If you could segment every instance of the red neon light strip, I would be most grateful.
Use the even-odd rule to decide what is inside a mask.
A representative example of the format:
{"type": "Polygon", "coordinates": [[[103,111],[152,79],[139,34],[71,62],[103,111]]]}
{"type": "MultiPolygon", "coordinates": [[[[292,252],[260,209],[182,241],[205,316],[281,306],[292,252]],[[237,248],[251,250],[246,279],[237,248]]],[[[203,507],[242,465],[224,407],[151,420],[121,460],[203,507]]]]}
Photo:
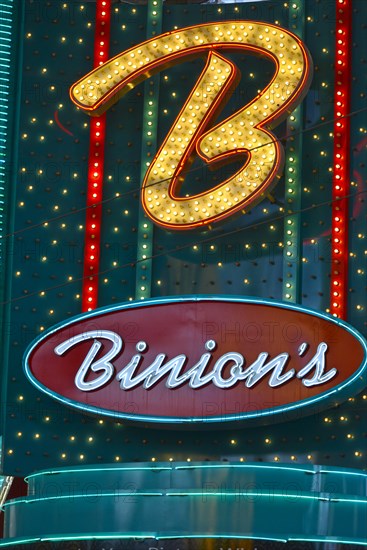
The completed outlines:
{"type": "Polygon", "coordinates": [[[335,81],[334,102],[334,151],[333,184],[332,231],[332,250],[330,312],[335,316],[343,319],[346,317],[348,285],[348,200],[344,197],[349,194],[350,184],[350,122],[349,118],[351,87],[351,59],[352,37],[352,0],[337,0],[336,7],[335,81]]]}
{"type": "MultiPolygon", "coordinates": [[[[85,227],[85,239],[82,299],[82,312],[89,311],[96,308],[98,304],[98,276],[100,257],[100,240],[102,209],[101,202],[103,195],[105,129],[105,115],[91,119],[90,128],[90,140],[88,166],[87,199],[87,205],[85,227]]],[[[109,52],[111,11],[111,0],[96,0],[96,19],[94,53],[94,69],[108,60],[109,52]]]]}

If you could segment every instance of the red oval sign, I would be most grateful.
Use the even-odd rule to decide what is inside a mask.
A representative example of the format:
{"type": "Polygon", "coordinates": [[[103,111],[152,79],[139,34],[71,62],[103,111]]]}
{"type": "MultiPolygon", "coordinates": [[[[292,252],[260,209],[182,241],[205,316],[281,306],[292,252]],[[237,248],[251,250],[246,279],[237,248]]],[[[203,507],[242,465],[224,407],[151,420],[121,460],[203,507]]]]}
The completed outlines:
{"type": "Polygon", "coordinates": [[[64,403],[86,411],[126,419],[172,423],[198,423],[270,418],[281,420],[279,413],[300,410],[310,413],[343,400],[365,385],[367,347],[364,338],[351,327],[335,318],[297,306],[252,299],[201,296],[153,300],[106,308],[82,315],[52,329],[32,343],[24,358],[25,371],[29,379],[41,390],[64,403]]]}

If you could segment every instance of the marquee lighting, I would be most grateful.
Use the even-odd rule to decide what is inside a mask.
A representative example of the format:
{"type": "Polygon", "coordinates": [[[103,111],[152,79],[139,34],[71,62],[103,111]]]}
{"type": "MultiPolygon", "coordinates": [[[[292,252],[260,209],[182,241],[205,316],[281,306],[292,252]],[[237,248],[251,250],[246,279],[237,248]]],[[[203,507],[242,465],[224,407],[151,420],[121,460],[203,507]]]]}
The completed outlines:
{"type": "Polygon", "coordinates": [[[173,229],[186,229],[209,224],[244,209],[262,199],[280,174],[283,164],[283,149],[268,128],[277,126],[301,100],[310,82],[311,72],[311,59],[301,40],[287,30],[270,24],[247,21],[231,21],[227,22],[204,24],[167,33],[149,40],[122,53],[95,69],[71,88],[71,97],[74,103],[91,115],[98,115],[104,112],[124,94],[153,73],[184,60],[189,56],[208,53],[207,62],[190,95],[149,167],[142,186],[142,201],[147,214],[158,224],[173,229]],[[209,129],[209,123],[228,97],[230,88],[234,87],[240,73],[233,63],[220,54],[217,50],[234,50],[265,56],[274,62],[275,72],[271,81],[252,101],[222,122],[209,129]],[[179,197],[179,191],[187,168],[195,151],[208,164],[236,160],[239,155],[246,155],[245,165],[232,176],[211,190],[189,197],[179,197]]]}
{"type": "MultiPolygon", "coordinates": [[[[301,242],[301,216],[302,198],[301,194],[302,186],[302,165],[303,131],[303,104],[299,104],[287,121],[287,135],[290,139],[286,149],[285,168],[285,182],[284,201],[286,206],[287,214],[284,226],[283,275],[283,290],[282,294],[283,300],[291,302],[300,302],[300,296],[301,265],[300,259],[302,251],[301,242]]],[[[303,0],[294,0],[289,6],[289,27],[303,40],[305,33],[305,9],[303,0]]]]}
{"type": "MultiPolygon", "coordinates": [[[[140,181],[144,180],[146,170],[151,161],[151,155],[157,150],[157,143],[159,120],[159,111],[160,81],[159,74],[148,79],[145,83],[143,111],[142,129],[141,133],[142,137],[140,170],[140,181]]],[[[135,292],[135,296],[142,300],[149,298],[151,294],[153,257],[154,253],[153,240],[154,227],[152,221],[148,219],[143,208],[139,208],[138,230],[137,241],[137,262],[135,268],[136,275],[135,292]]],[[[146,34],[147,38],[155,36],[161,33],[162,28],[163,10],[163,1],[153,0],[153,4],[152,9],[147,10],[146,34]]]]}
{"type": "Polygon", "coordinates": [[[351,52],[352,18],[352,0],[337,0],[336,7],[335,71],[334,104],[334,155],[333,178],[333,200],[332,217],[331,270],[330,311],[335,317],[346,318],[348,270],[348,201],[345,197],[350,193],[350,149],[349,145],[350,131],[350,122],[349,118],[351,89],[351,65],[350,58],[351,52]]]}
{"type": "MultiPolygon", "coordinates": [[[[97,307],[98,293],[98,278],[100,251],[100,233],[102,213],[101,203],[103,196],[104,156],[104,146],[106,126],[105,115],[92,119],[90,127],[90,139],[88,169],[87,198],[84,263],[82,301],[82,311],[90,311],[97,307]]],[[[108,58],[111,0],[97,0],[96,7],[96,20],[94,54],[94,67],[100,67],[108,58]]]]}

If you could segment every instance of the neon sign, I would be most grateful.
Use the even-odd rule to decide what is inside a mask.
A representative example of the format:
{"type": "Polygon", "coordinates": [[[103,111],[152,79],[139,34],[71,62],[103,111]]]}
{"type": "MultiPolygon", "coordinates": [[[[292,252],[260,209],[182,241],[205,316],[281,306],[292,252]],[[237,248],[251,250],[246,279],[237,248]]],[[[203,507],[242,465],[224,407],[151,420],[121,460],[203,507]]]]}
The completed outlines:
{"type": "Polygon", "coordinates": [[[245,298],[203,296],[159,299],[113,306],[79,316],[51,329],[32,343],[24,358],[25,372],[30,381],[40,390],[63,403],[83,410],[116,418],[168,423],[226,422],[236,420],[269,421],[277,419],[279,414],[287,412],[288,420],[296,410],[298,414],[311,413],[346,399],[365,386],[367,346],[365,340],[350,326],[324,314],[311,311],[299,306],[286,306],[281,303],[245,298]]]}
{"type": "Polygon", "coordinates": [[[188,98],[149,167],[142,185],[142,203],[147,214],[154,222],[170,229],[188,229],[210,224],[252,206],[263,198],[280,176],[283,165],[283,148],[271,132],[302,100],[310,84],[312,63],[309,53],[300,39],[287,30],[274,25],[249,21],[229,21],[194,26],[163,34],[125,51],[96,68],[72,86],[70,94],[75,104],[90,115],[100,115],[122,96],[146,78],[168,66],[182,62],[191,56],[207,54],[206,64],[188,98]],[[274,63],[275,71],[271,81],[252,101],[220,123],[210,127],[211,122],[238,81],[239,71],[233,63],[219,52],[227,50],[251,53],[268,58],[274,63]],[[195,153],[209,166],[236,160],[246,154],[246,162],[235,174],[210,190],[188,197],[179,196],[185,173],[195,153]]]}
{"type": "MultiPolygon", "coordinates": [[[[129,390],[140,385],[147,390],[166,378],[165,387],[171,390],[182,386],[187,383],[191,389],[197,389],[212,383],[219,388],[228,389],[243,381],[246,388],[251,388],[264,378],[269,378],[268,385],[273,388],[286,384],[290,379],[297,377],[307,387],[324,384],[336,376],[338,372],[336,367],[325,373],[328,345],[324,342],[320,342],[315,353],[297,374],[294,368],[284,372],[291,358],[289,353],[280,353],[270,360],[268,352],[260,352],[253,363],[245,367],[246,359],[241,353],[231,351],[223,354],[216,361],[211,371],[207,372],[207,368],[212,359],[212,352],[217,348],[216,340],[208,340],[205,344],[205,349],[199,360],[185,370],[189,358],[183,353],[169,359],[165,353],[158,353],[151,363],[138,373],[144,360],[143,354],[149,347],[147,342],[139,341],[136,346],[136,352],[124,367],[115,376],[115,368],[113,363],[124,346],[124,341],[118,333],[112,331],[94,330],[71,337],[57,346],[54,350],[55,355],[61,356],[74,346],[87,340],[93,340],[93,343],[83,359],[75,377],[75,386],[82,391],[93,391],[101,388],[115,378],[119,381],[120,390],[129,390]],[[104,355],[95,361],[96,356],[103,346],[102,340],[112,341],[112,348],[104,355]],[[101,371],[99,376],[88,381],[92,374],[101,371]],[[229,375],[226,379],[224,372],[229,370],[229,375]]],[[[296,352],[300,357],[308,350],[309,344],[304,341],[296,352]]]]}

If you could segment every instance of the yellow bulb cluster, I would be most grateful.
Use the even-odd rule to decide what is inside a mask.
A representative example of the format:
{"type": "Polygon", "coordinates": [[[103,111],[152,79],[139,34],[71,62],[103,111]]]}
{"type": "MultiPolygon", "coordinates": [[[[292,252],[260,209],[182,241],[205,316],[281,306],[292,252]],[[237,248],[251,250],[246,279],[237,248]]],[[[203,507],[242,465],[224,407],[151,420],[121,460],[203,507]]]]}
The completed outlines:
{"type": "Polygon", "coordinates": [[[143,183],[142,201],[147,213],[156,223],[174,228],[186,228],[209,223],[232,213],[261,198],[282,168],[282,155],[281,148],[264,126],[278,124],[300,100],[310,80],[310,58],[301,41],[289,31],[269,24],[246,21],[203,24],[167,33],[127,50],[95,69],[71,88],[71,99],[80,107],[91,114],[100,114],[125,93],[153,73],[190,55],[209,52],[208,61],[193,90],[149,168],[143,183]],[[253,101],[213,128],[205,132],[211,117],[223,101],[230,85],[234,84],[237,71],[235,65],[216,52],[225,49],[245,51],[266,56],[274,62],[276,69],[272,81],[253,101]],[[234,175],[211,191],[182,199],[177,194],[194,149],[207,163],[227,160],[247,152],[246,164],[234,175]]]}

